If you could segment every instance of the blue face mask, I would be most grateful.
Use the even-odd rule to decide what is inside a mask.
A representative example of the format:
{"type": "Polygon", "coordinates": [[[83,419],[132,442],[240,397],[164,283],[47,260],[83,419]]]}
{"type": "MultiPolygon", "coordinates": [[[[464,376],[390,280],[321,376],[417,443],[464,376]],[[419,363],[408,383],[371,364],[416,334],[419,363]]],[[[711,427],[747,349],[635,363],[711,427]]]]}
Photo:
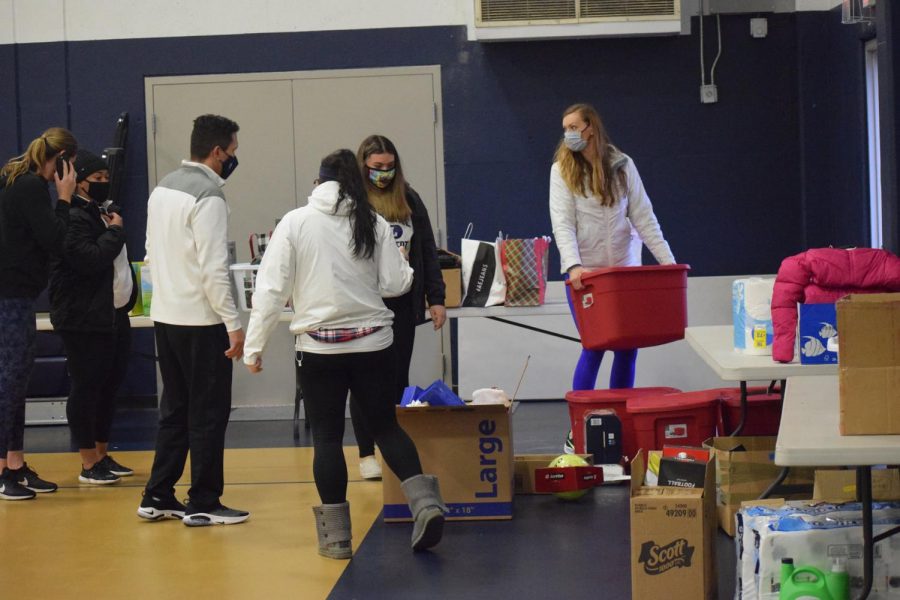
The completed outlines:
{"type": "Polygon", "coordinates": [[[222,179],[227,179],[234,171],[238,165],[238,161],[237,157],[233,155],[229,155],[228,159],[222,162],[222,170],[220,175],[222,179]]]}
{"type": "Polygon", "coordinates": [[[588,141],[582,138],[582,132],[576,131],[566,131],[564,134],[564,142],[567,148],[574,152],[581,152],[587,147],[588,141]]]}

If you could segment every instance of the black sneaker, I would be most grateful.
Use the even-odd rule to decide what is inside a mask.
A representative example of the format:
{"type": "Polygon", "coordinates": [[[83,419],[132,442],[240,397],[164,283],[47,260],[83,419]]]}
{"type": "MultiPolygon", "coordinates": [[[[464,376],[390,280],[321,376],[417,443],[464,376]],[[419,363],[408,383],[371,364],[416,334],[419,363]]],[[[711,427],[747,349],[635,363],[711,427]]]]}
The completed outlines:
{"type": "Polygon", "coordinates": [[[145,519],[154,521],[164,519],[183,519],[186,509],[185,505],[179,502],[173,497],[166,498],[150,495],[145,490],[142,501],[137,511],[138,516],[145,519]]]}
{"type": "Polygon", "coordinates": [[[83,468],[78,478],[81,483],[100,485],[107,485],[116,483],[120,481],[119,476],[112,473],[98,462],[88,469],[83,468]]]}
{"type": "Polygon", "coordinates": [[[0,499],[5,500],[25,500],[35,498],[36,494],[35,492],[21,485],[18,481],[18,477],[15,475],[16,471],[12,471],[8,468],[4,468],[0,477],[0,499]]]}
{"type": "Polygon", "coordinates": [[[212,509],[203,511],[193,508],[189,503],[186,508],[185,514],[183,518],[183,522],[186,526],[195,527],[219,524],[227,525],[240,523],[245,521],[249,518],[250,513],[246,511],[231,509],[220,504],[212,509]]]}
{"type": "Polygon", "coordinates": [[[103,467],[111,473],[120,477],[126,477],[131,476],[135,473],[133,470],[120,464],[109,455],[105,455],[97,464],[103,467]]]}
{"type": "Polygon", "coordinates": [[[11,472],[16,476],[16,480],[19,484],[36,493],[49,493],[57,491],[57,484],[40,479],[37,473],[33,470],[26,463],[20,468],[11,472]]]}

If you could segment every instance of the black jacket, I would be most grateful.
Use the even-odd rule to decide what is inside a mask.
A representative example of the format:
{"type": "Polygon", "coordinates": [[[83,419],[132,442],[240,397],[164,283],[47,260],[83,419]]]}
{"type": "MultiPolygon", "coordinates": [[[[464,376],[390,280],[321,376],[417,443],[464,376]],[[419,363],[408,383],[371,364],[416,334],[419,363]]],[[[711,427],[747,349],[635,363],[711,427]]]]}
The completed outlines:
{"type": "MultiPolygon", "coordinates": [[[[419,195],[408,185],[406,191],[406,199],[412,211],[411,219],[413,231],[408,250],[409,256],[409,263],[415,273],[411,291],[402,297],[411,302],[416,325],[425,322],[426,300],[429,305],[443,305],[445,301],[445,287],[439,265],[434,235],[427,210],[419,195]]],[[[386,303],[390,309],[390,304],[386,298],[386,303]]]]}
{"type": "Polygon", "coordinates": [[[0,298],[36,298],[47,285],[50,257],[61,252],[69,216],[69,204],[59,201],[53,209],[47,181],[31,171],[19,176],[9,187],[4,180],[0,182],[0,298]]]}
{"type": "MultiPolygon", "coordinates": [[[[114,262],[125,242],[125,232],[120,226],[107,227],[102,219],[97,205],[76,196],[73,200],[63,252],[52,264],[49,290],[51,322],[55,330],[91,332],[113,332],[115,323],[115,309],[113,292],[114,262]]],[[[134,285],[129,304],[119,310],[129,310],[135,301],[137,290],[134,285]]]]}

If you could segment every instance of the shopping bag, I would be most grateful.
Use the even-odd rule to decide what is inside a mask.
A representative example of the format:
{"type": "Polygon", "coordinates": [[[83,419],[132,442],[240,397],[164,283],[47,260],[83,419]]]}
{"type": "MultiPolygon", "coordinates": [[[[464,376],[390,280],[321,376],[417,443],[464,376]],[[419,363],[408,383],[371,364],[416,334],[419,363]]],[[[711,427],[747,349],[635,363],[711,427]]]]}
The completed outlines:
{"type": "Polygon", "coordinates": [[[462,303],[463,307],[481,307],[499,305],[504,303],[506,292],[506,283],[500,263],[497,243],[493,243],[469,239],[473,227],[471,222],[462,241],[462,277],[464,298],[462,303]]]}
{"type": "Polygon", "coordinates": [[[525,239],[504,239],[499,242],[502,269],[507,285],[505,306],[538,306],[544,303],[546,288],[550,237],[544,237],[525,239]]]}

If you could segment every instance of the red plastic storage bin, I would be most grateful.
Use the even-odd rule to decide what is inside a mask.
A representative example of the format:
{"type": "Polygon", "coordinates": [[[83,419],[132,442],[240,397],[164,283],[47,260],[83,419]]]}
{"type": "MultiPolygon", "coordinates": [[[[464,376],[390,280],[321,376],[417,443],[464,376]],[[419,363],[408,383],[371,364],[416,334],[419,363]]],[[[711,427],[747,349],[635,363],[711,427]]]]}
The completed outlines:
{"type": "MultiPolygon", "coordinates": [[[[783,399],[780,393],[765,394],[767,387],[750,388],[750,391],[759,393],[748,395],[747,413],[744,425],[740,435],[745,436],[776,436],[779,430],[783,399]]],[[[723,435],[730,434],[739,424],[741,415],[740,400],[740,388],[729,390],[730,393],[721,399],[721,410],[723,435]]]]}
{"type": "Polygon", "coordinates": [[[585,289],[572,291],[576,318],[583,348],[595,350],[624,350],[659,345],[682,339],[687,322],[686,293],[688,264],[606,268],[588,272],[581,278],[585,289]]]}
{"type": "Polygon", "coordinates": [[[586,416],[604,411],[609,411],[617,416],[622,424],[622,437],[621,441],[623,454],[630,459],[636,454],[638,447],[635,442],[635,436],[631,416],[627,413],[626,404],[629,398],[645,396],[656,396],[681,392],[677,388],[665,387],[649,387],[645,388],[614,389],[571,391],[566,394],[572,430],[575,453],[585,453],[585,426],[586,416]]]}
{"type": "Polygon", "coordinates": [[[636,447],[645,451],[659,450],[666,445],[691,446],[701,446],[706,439],[715,436],[721,395],[720,390],[703,390],[660,396],[652,396],[632,398],[626,403],[627,411],[632,419],[635,433],[636,447]]]}

